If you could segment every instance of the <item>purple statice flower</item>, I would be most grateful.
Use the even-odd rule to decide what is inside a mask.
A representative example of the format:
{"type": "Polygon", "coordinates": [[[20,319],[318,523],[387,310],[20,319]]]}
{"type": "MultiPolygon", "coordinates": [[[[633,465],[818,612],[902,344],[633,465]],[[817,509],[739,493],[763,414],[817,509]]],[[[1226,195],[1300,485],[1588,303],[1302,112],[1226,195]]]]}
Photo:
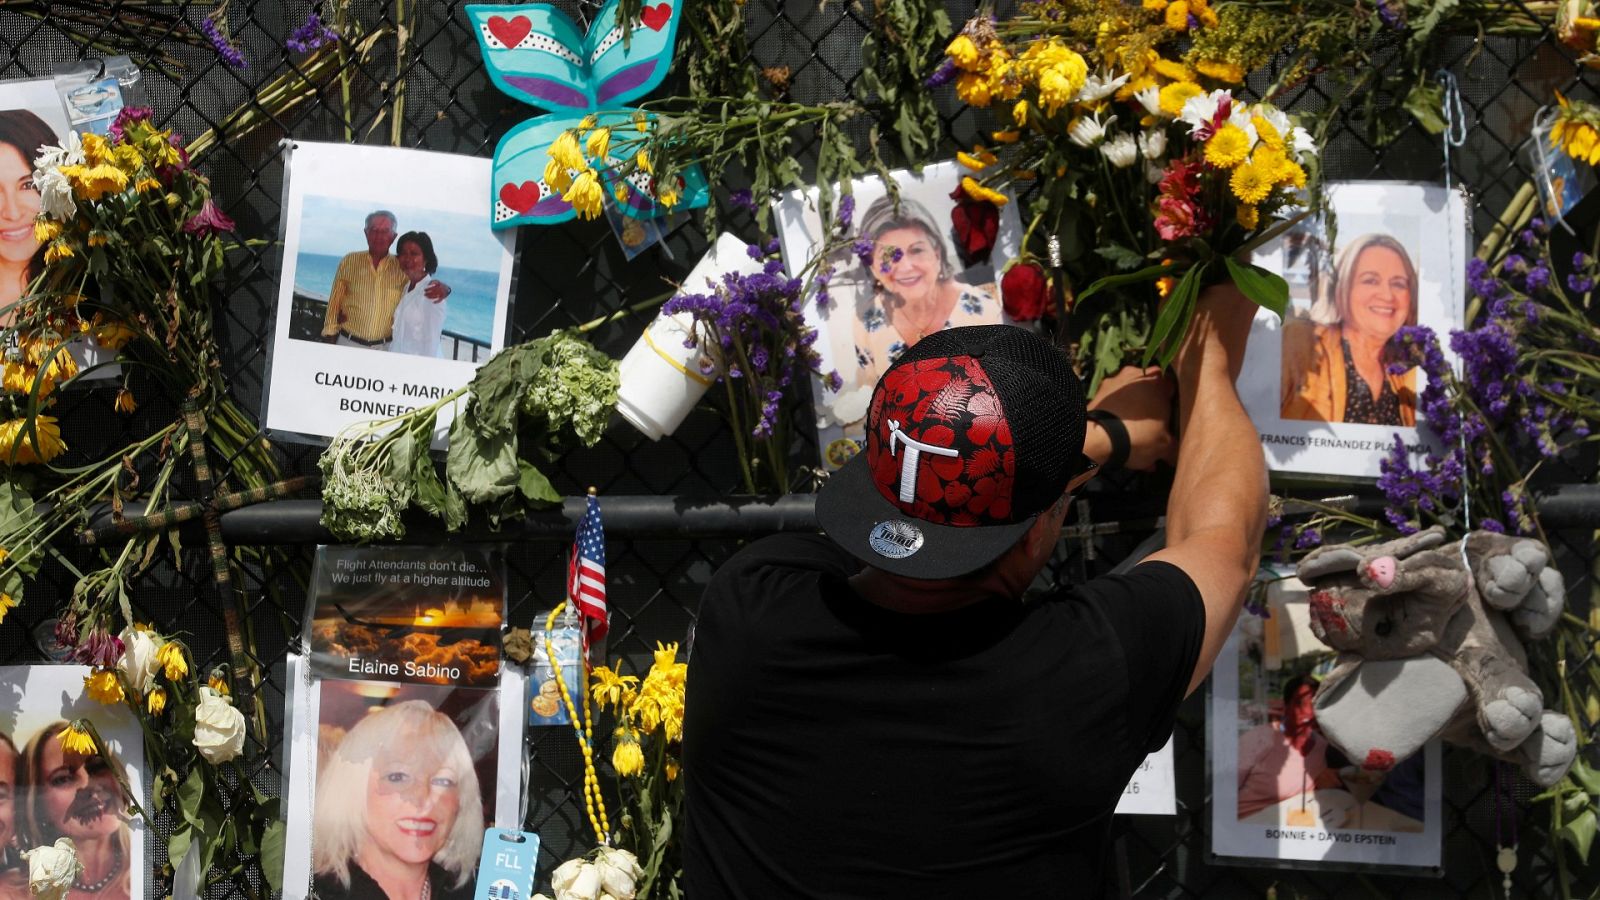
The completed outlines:
{"type": "Polygon", "coordinates": [[[897,263],[904,258],[904,250],[894,246],[879,264],[878,268],[883,273],[889,273],[897,263]]]}
{"type": "Polygon", "coordinates": [[[852,193],[843,197],[840,201],[835,220],[835,228],[842,234],[848,233],[852,225],[856,203],[852,193]]]}
{"type": "Polygon", "coordinates": [[[83,642],[76,648],[72,657],[75,662],[100,668],[109,669],[116,667],[124,652],[123,642],[102,628],[95,628],[83,642]]]}
{"type": "Polygon", "coordinates": [[[1187,26],[1189,31],[1192,32],[1198,31],[1201,27],[1201,21],[1192,13],[1187,16],[1187,26]]]}
{"type": "Polygon", "coordinates": [[[1404,30],[1406,26],[1406,15],[1404,0],[1377,0],[1376,5],[1380,19],[1387,28],[1396,31],[1404,30]]]}
{"type": "Polygon", "coordinates": [[[312,11],[305,22],[295,30],[285,42],[285,46],[290,50],[299,53],[305,53],[340,40],[338,33],[324,24],[316,12],[312,11]]]}
{"type": "Polygon", "coordinates": [[[873,240],[864,237],[856,240],[852,245],[852,251],[859,260],[862,266],[870,270],[873,265],[873,257],[875,253],[875,244],[873,240]]]}
{"type": "Polygon", "coordinates": [[[1469,287],[1474,295],[1491,301],[1501,297],[1505,294],[1505,287],[1495,276],[1489,264],[1481,259],[1474,258],[1468,262],[1466,271],[1469,287]]]}
{"type": "Polygon", "coordinates": [[[819,310],[825,311],[832,308],[832,299],[829,290],[829,285],[834,273],[834,267],[831,262],[821,267],[814,280],[816,295],[816,303],[819,310]]]}
{"type": "Polygon", "coordinates": [[[744,210],[752,214],[757,213],[757,208],[753,196],[752,191],[748,189],[740,189],[732,192],[729,197],[729,202],[733,207],[744,210]]]}
{"type": "Polygon", "coordinates": [[[1585,277],[1577,273],[1568,274],[1567,281],[1567,287],[1575,293],[1586,293],[1590,291],[1594,288],[1595,282],[1592,278],[1585,277]]]}
{"type": "MultiPolygon", "coordinates": [[[[1544,290],[1549,285],[1551,274],[1549,269],[1542,261],[1529,268],[1525,280],[1525,288],[1530,293],[1544,290]]],[[[1533,304],[1528,304],[1531,309],[1533,304]]]]}
{"type": "Polygon", "coordinates": [[[1311,528],[1307,528],[1299,534],[1295,541],[1294,548],[1298,550],[1315,548],[1322,543],[1322,537],[1319,530],[1311,528]]]}
{"type": "Polygon", "coordinates": [[[1247,613],[1262,619],[1270,618],[1270,610],[1265,602],[1265,595],[1264,591],[1249,590],[1246,594],[1242,609],[1247,613]]]}
{"type": "Polygon", "coordinates": [[[837,370],[830,370],[824,378],[824,383],[827,389],[831,392],[837,392],[842,389],[843,379],[837,370]]]}
{"type": "Polygon", "coordinates": [[[209,40],[218,56],[227,65],[232,68],[239,69],[247,68],[248,63],[242,53],[222,31],[213,17],[207,16],[201,20],[200,27],[202,34],[209,40]]]}
{"type": "Polygon", "coordinates": [[[952,59],[946,58],[941,63],[939,67],[925,79],[924,85],[929,88],[935,88],[950,83],[956,77],[956,67],[952,59]]]}

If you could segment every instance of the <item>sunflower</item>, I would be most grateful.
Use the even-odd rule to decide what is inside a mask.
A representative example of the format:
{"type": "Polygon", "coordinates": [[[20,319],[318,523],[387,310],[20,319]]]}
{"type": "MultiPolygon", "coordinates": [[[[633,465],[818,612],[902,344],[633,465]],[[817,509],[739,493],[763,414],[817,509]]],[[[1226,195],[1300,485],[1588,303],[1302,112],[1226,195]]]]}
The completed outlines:
{"type": "Polygon", "coordinates": [[[1586,162],[1592,166],[1600,165],[1600,107],[1581,101],[1569,100],[1557,91],[1559,107],[1558,114],[1550,132],[1550,139],[1573,159],[1586,162]]]}

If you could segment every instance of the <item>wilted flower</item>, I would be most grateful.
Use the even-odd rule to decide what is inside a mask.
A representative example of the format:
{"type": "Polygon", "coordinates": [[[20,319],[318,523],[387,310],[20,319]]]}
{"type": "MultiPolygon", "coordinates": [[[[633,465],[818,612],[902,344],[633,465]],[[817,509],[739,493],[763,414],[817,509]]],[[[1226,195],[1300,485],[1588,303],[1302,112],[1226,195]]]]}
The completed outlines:
{"type": "Polygon", "coordinates": [[[211,197],[207,196],[200,210],[181,227],[185,233],[206,236],[233,231],[236,227],[235,223],[215,205],[211,197]]]}
{"type": "Polygon", "coordinates": [[[32,896],[38,900],[65,900],[84,868],[77,856],[74,843],[70,838],[61,837],[51,846],[40,847],[21,853],[28,864],[28,886],[32,896]]]}

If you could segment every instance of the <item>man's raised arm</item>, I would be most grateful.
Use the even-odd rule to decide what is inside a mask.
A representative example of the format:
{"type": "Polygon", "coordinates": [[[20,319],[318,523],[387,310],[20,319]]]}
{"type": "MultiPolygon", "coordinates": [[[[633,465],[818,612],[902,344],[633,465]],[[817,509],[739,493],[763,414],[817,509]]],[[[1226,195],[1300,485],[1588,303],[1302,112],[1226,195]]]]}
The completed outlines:
{"type": "Polygon", "coordinates": [[[1241,405],[1235,386],[1256,306],[1229,283],[1206,288],[1199,299],[1191,328],[1173,363],[1179,386],[1179,429],[1178,462],[1167,510],[1167,547],[1149,558],[1167,561],[1183,569],[1197,585],[1206,609],[1206,629],[1201,653],[1189,685],[1191,692],[1205,679],[1234,624],[1258,563],[1267,502],[1267,475],[1257,433],[1241,405]]]}

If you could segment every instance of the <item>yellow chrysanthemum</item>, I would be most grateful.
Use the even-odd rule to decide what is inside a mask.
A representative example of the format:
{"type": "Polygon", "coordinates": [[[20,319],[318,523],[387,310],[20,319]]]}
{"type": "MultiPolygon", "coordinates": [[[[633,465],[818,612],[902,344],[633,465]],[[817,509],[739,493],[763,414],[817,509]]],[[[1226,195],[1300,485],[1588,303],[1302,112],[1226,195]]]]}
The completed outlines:
{"type": "Polygon", "coordinates": [[[61,238],[51,242],[46,250],[44,259],[46,264],[52,264],[72,257],[76,254],[68,240],[61,238]]]}
{"type": "Polygon", "coordinates": [[[1201,75],[1233,85],[1241,84],[1247,74],[1242,66],[1232,62],[1213,60],[1201,60],[1196,62],[1194,68],[1201,75]]]}
{"type": "Polygon", "coordinates": [[[127,173],[116,166],[108,163],[94,166],[88,169],[73,184],[75,193],[81,200],[96,201],[108,194],[120,193],[128,186],[129,180],[127,173]]]}
{"type": "Polygon", "coordinates": [[[114,351],[120,350],[139,334],[136,330],[121,321],[97,321],[92,328],[95,340],[104,348],[114,351]]]}
{"type": "Polygon", "coordinates": [[[1550,132],[1551,140],[1573,159],[1600,166],[1600,108],[1582,101],[1574,101],[1557,92],[1558,113],[1550,132]]]}
{"type": "Polygon", "coordinates": [[[18,604],[16,600],[8,594],[4,593],[0,593],[0,623],[3,623],[7,613],[12,609],[16,608],[18,604]]]}
{"type": "MultiPolygon", "coordinates": [[[[680,770],[680,765],[669,759],[664,762],[664,772],[668,782],[675,781],[679,774],[680,770]]],[[[1591,721],[1600,720],[1600,713],[1591,717],[1591,721]]]]}
{"type": "Polygon", "coordinates": [[[111,152],[110,143],[104,136],[89,132],[83,132],[80,136],[80,143],[85,159],[90,166],[100,165],[109,159],[111,152]]]}
{"type": "Polygon", "coordinates": [[[1192,82],[1182,81],[1164,86],[1159,93],[1159,105],[1163,113],[1175,119],[1182,111],[1184,105],[1190,98],[1204,94],[1204,90],[1199,85],[1192,82]]]}
{"type": "Polygon", "coordinates": [[[647,174],[653,174],[654,170],[650,162],[648,155],[645,151],[641,150],[637,153],[635,160],[637,169],[647,174]]]}
{"type": "Polygon", "coordinates": [[[586,163],[573,130],[565,130],[552,143],[548,151],[550,158],[556,161],[565,168],[575,170],[586,168],[586,163]]]}
{"type": "Polygon", "coordinates": [[[56,221],[40,217],[34,222],[34,234],[35,240],[42,244],[52,241],[61,234],[62,226],[56,221]]]}
{"type": "Polygon", "coordinates": [[[1142,7],[1146,10],[1157,12],[1161,12],[1167,8],[1168,4],[1167,0],[1143,0],[1142,7]]]}
{"type": "Polygon", "coordinates": [[[132,413],[137,407],[137,403],[132,393],[128,389],[124,388],[119,390],[118,394],[114,402],[114,408],[116,412],[127,414],[132,413]]]}
{"type": "Polygon", "coordinates": [[[1126,102],[1132,99],[1137,93],[1148,88],[1157,86],[1156,79],[1148,75],[1142,75],[1123,84],[1113,95],[1116,100],[1126,102]]]}
{"type": "Polygon", "coordinates": [[[991,133],[991,139],[1000,144],[1012,144],[1017,142],[1020,138],[1022,132],[1015,130],[1008,130],[1004,131],[996,131],[991,133]]]}
{"type": "Polygon", "coordinates": [[[585,148],[592,159],[605,161],[610,144],[611,132],[608,127],[600,127],[590,132],[586,141],[585,148]]]}
{"type": "Polygon", "coordinates": [[[165,677],[171,682],[177,682],[188,674],[189,668],[181,646],[175,642],[169,642],[162,645],[157,652],[157,663],[162,666],[165,677]]]}
{"type": "MultiPolygon", "coordinates": [[[[0,385],[8,392],[21,395],[30,394],[37,372],[36,368],[30,367],[19,361],[11,361],[5,363],[0,375],[0,385]]],[[[47,395],[46,391],[41,391],[41,396],[47,395]]]]}
{"type": "Polygon", "coordinates": [[[546,185],[557,192],[564,192],[571,186],[572,178],[569,169],[558,160],[552,158],[547,161],[543,174],[543,179],[546,185]]]}
{"type": "Polygon", "coordinates": [[[585,168],[573,181],[567,190],[562,192],[563,199],[573,206],[580,218],[591,220],[597,218],[601,212],[603,200],[603,192],[596,172],[592,169],[585,168]]]}
{"type": "Polygon", "coordinates": [[[578,128],[580,132],[585,133],[595,128],[598,122],[597,116],[591,113],[583,117],[580,121],[578,128]]]}
{"type": "Polygon", "coordinates": [[[984,75],[971,72],[965,72],[956,78],[956,89],[958,97],[965,103],[971,106],[980,108],[987,107],[993,98],[988,79],[984,75]]]}
{"type": "Polygon", "coordinates": [[[982,171],[998,161],[995,154],[985,149],[982,145],[977,145],[972,152],[958,151],[957,158],[962,165],[974,171],[982,171]]]}
{"type": "Polygon", "coordinates": [[[1204,146],[1204,156],[1207,162],[1219,168],[1230,169],[1244,161],[1248,156],[1251,146],[1248,134],[1233,124],[1227,123],[1217,130],[1204,146]]]}
{"type": "Polygon", "coordinates": [[[644,768],[644,757],[638,741],[627,729],[619,728],[616,733],[616,744],[612,757],[612,765],[620,777],[632,777],[641,774],[644,768]]]}
{"type": "Polygon", "coordinates": [[[231,690],[227,679],[218,671],[214,671],[207,680],[207,686],[213,691],[219,695],[226,697],[231,695],[231,690]]]}
{"type": "Polygon", "coordinates": [[[1010,201],[1008,197],[981,184],[970,176],[964,176],[960,184],[962,191],[975,200],[990,202],[1001,207],[1010,201]]]}
{"type": "Polygon", "coordinates": [[[61,438],[57,420],[52,416],[38,415],[35,419],[35,434],[31,436],[25,430],[26,420],[21,418],[0,423],[0,464],[18,464],[25,465],[48,462],[61,454],[66,448],[61,438]],[[37,437],[36,448],[33,436],[37,437]]]}
{"type": "Polygon", "coordinates": [[[1075,84],[1070,71],[1061,67],[1052,67],[1041,72],[1038,81],[1040,105],[1046,115],[1053,115],[1062,107],[1073,101],[1082,85],[1081,77],[1075,84]]]}
{"type": "Polygon", "coordinates": [[[1016,99],[1022,91],[1023,83],[1017,76],[1015,64],[1007,58],[997,61],[988,71],[986,76],[992,101],[1010,101],[1016,99]]]}
{"type": "Polygon", "coordinates": [[[978,48],[970,38],[963,34],[953,39],[946,49],[946,54],[957,67],[970,71],[977,66],[980,56],[978,48]]]}
{"type": "Polygon", "coordinates": [[[146,176],[137,180],[134,185],[134,189],[136,193],[143,194],[150,190],[156,190],[161,187],[160,182],[153,178],[146,176]]]}
{"type": "Polygon", "coordinates": [[[58,734],[62,748],[65,753],[73,753],[82,756],[92,756],[98,752],[94,739],[90,733],[74,721],[58,734]]]}
{"type": "Polygon", "coordinates": [[[102,232],[98,230],[92,230],[88,236],[86,242],[88,247],[101,247],[106,246],[109,242],[108,237],[102,232]]]}
{"type": "Polygon", "coordinates": [[[653,653],[653,660],[652,671],[657,667],[666,667],[671,666],[675,663],[679,645],[676,641],[665,644],[658,641],[656,649],[653,653]]]}
{"type": "Polygon", "coordinates": [[[131,145],[124,144],[116,147],[112,155],[112,163],[131,176],[139,171],[145,165],[145,160],[137,148],[131,145]]]}
{"type": "Polygon", "coordinates": [[[1252,205],[1241,205],[1236,208],[1235,218],[1239,225],[1247,230],[1253,230],[1259,225],[1259,211],[1257,207],[1252,205]]]}
{"type": "Polygon", "coordinates": [[[1190,82],[1195,81],[1195,73],[1188,67],[1181,63],[1156,56],[1150,62],[1150,66],[1158,75],[1171,81],[1190,82]]]}
{"type": "Polygon", "coordinates": [[[1276,184],[1273,174],[1255,162],[1250,160],[1234,169],[1229,181],[1230,188],[1237,199],[1244,204],[1257,204],[1266,199],[1276,184]]]}
{"type": "Polygon", "coordinates": [[[678,204],[680,197],[679,191],[672,188],[662,187],[657,189],[656,196],[659,203],[669,210],[678,204]]]}
{"type": "Polygon", "coordinates": [[[154,687],[149,693],[146,698],[146,708],[148,713],[153,716],[159,716],[164,710],[167,700],[167,695],[165,689],[160,687],[154,687]]]}
{"type": "Polygon", "coordinates": [[[1029,105],[1026,100],[1020,100],[1012,107],[1012,117],[1015,124],[1020,127],[1028,125],[1029,105]]]}
{"type": "Polygon", "coordinates": [[[125,695],[123,689],[115,671],[104,669],[97,669],[85,677],[84,682],[86,693],[93,699],[103,704],[110,705],[122,702],[125,695]]]}
{"type": "Polygon", "coordinates": [[[638,685],[639,679],[635,676],[619,674],[609,667],[601,666],[595,668],[591,674],[590,692],[594,700],[602,709],[619,707],[625,695],[638,685]]]}
{"type": "Polygon", "coordinates": [[[632,119],[635,129],[638,133],[643,134],[649,130],[650,124],[648,116],[642,112],[637,111],[633,114],[632,119]]]}
{"type": "Polygon", "coordinates": [[[1251,115],[1251,121],[1256,131],[1258,139],[1263,146],[1282,151],[1285,146],[1284,138],[1282,134],[1270,121],[1258,114],[1251,115]]]}
{"type": "Polygon", "coordinates": [[[1190,12],[1204,27],[1213,28],[1219,24],[1218,14],[1212,9],[1208,0],[1189,0],[1190,6],[1190,12]]]}
{"type": "Polygon", "coordinates": [[[1164,14],[1164,20],[1167,27],[1172,30],[1185,33],[1189,27],[1189,5],[1188,0],[1176,0],[1166,7],[1164,14]]]}

